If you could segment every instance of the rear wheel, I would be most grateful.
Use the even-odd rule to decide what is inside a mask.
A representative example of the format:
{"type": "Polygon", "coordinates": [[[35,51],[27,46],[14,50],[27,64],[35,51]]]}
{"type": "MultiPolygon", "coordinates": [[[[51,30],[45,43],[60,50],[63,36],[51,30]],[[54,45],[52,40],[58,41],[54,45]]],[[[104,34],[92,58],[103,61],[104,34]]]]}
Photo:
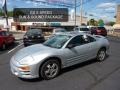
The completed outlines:
{"type": "Polygon", "coordinates": [[[27,47],[29,45],[25,44],[24,43],[24,47],[27,47]]]}
{"type": "Polygon", "coordinates": [[[106,57],[106,50],[104,49],[100,49],[97,55],[97,60],[100,61],[104,61],[106,57]]]}
{"type": "Polygon", "coordinates": [[[1,48],[3,49],[1,50],[4,50],[6,49],[6,44],[4,42],[1,48]]]}
{"type": "Polygon", "coordinates": [[[55,78],[59,73],[60,71],[60,62],[59,64],[58,60],[52,59],[54,60],[51,59],[47,61],[42,65],[42,67],[40,69],[40,75],[42,78],[47,80],[55,78]]]}

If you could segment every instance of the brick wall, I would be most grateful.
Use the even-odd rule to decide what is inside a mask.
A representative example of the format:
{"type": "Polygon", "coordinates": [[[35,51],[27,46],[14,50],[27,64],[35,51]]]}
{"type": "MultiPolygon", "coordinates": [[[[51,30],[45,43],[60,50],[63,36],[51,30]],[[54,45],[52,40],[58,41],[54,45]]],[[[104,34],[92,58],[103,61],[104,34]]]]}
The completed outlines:
{"type": "Polygon", "coordinates": [[[117,8],[117,13],[116,24],[120,24],[120,5],[118,5],[117,8]]]}

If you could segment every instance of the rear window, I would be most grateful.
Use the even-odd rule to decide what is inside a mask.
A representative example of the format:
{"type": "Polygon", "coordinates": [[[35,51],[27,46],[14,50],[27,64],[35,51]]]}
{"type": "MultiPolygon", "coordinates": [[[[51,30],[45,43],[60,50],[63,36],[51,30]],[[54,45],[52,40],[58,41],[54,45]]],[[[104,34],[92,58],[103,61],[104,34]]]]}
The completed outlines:
{"type": "Polygon", "coordinates": [[[97,27],[92,27],[89,29],[93,30],[97,29],[97,27]]]}
{"type": "Polygon", "coordinates": [[[5,31],[1,31],[3,32],[0,32],[0,36],[8,36],[10,34],[5,31]]]}
{"type": "Polygon", "coordinates": [[[89,29],[87,28],[80,28],[80,31],[89,31],[89,29]]]}
{"type": "Polygon", "coordinates": [[[98,29],[102,30],[106,30],[105,29],[104,27],[98,27],[98,29]]]}
{"type": "Polygon", "coordinates": [[[26,34],[27,35],[37,35],[35,34],[39,35],[37,34],[42,34],[42,30],[38,29],[31,29],[27,31],[26,34]]]}

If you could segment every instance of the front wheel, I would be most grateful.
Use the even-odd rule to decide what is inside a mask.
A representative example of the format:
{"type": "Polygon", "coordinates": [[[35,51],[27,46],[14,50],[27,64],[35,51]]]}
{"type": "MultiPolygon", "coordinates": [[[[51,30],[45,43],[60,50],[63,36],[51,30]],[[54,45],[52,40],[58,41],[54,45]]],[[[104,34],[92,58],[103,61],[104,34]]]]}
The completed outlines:
{"type": "Polygon", "coordinates": [[[52,59],[54,60],[51,59],[51,60],[46,61],[42,66],[40,69],[40,74],[43,79],[47,80],[55,78],[59,73],[60,71],[60,63],[56,60],[52,59]]]}
{"type": "Polygon", "coordinates": [[[100,49],[97,55],[97,60],[100,61],[104,61],[106,57],[106,50],[104,49],[100,49]]]}

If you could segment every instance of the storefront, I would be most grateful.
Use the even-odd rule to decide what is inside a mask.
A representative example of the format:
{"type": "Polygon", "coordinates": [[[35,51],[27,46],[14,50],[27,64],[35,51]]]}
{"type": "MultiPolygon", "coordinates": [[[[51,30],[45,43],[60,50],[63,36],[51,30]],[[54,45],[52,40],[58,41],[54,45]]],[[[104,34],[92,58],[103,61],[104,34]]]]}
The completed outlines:
{"type": "MultiPolygon", "coordinates": [[[[24,31],[27,31],[29,27],[37,27],[42,28],[45,27],[43,28],[57,27],[69,27],[67,26],[71,27],[75,26],[75,21],[70,19],[70,18],[69,16],[69,21],[67,22],[12,22],[11,27],[13,27],[13,29],[24,31]]],[[[80,16],[77,16],[76,19],[76,26],[79,26],[80,24],[80,16]]],[[[82,21],[83,19],[82,23],[86,25],[87,25],[87,17],[83,17],[82,21]]]]}

